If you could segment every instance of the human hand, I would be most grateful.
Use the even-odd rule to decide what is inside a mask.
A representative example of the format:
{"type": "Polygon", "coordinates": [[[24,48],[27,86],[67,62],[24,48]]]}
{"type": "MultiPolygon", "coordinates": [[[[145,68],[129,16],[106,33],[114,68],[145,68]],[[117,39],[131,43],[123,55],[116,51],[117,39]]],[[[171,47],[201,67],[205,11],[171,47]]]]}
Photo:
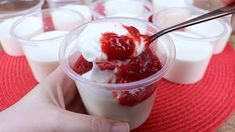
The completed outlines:
{"type": "Polygon", "coordinates": [[[127,123],[96,117],[84,114],[85,110],[81,101],[79,94],[73,81],[67,76],[64,73],[59,66],[55,71],[48,76],[44,81],[39,84],[30,92],[17,103],[11,107],[0,113],[0,132],[12,132],[16,131],[31,132],[29,131],[38,132],[51,132],[57,131],[64,132],[62,131],[71,132],[125,132],[129,131],[129,127],[127,123]]]}

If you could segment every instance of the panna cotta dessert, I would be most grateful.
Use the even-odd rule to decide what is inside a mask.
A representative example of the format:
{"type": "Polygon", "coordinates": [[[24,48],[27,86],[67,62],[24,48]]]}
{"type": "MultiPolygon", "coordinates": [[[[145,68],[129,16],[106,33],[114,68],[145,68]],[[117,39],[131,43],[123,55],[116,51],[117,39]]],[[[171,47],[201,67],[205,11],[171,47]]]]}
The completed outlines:
{"type": "MultiPolygon", "coordinates": [[[[219,0],[215,1],[217,0],[185,0],[185,2],[187,6],[188,7],[192,8],[192,9],[201,11],[205,13],[209,13],[207,12],[211,11],[221,8],[225,5],[226,1],[219,0]]],[[[223,19],[230,25],[231,23],[231,19],[232,15],[229,15],[222,18],[223,19]]]]}
{"type": "MultiPolygon", "coordinates": [[[[23,56],[24,54],[21,45],[17,42],[15,38],[13,38],[10,34],[10,29],[13,24],[14,23],[24,15],[35,11],[41,10],[42,4],[43,4],[43,0],[38,0],[26,1],[28,2],[21,0],[13,0],[9,1],[5,0],[1,2],[0,3],[0,43],[5,52],[9,55],[14,56],[23,56]]],[[[40,30],[40,27],[37,27],[33,29],[35,31],[31,30],[31,35],[30,33],[25,37],[29,37],[40,30]]],[[[23,29],[26,30],[27,30],[27,28],[23,29]]]]}
{"type": "MultiPolygon", "coordinates": [[[[221,23],[219,20],[212,20],[207,22],[206,22],[196,25],[195,25],[188,27],[185,28],[186,32],[191,32],[198,35],[202,36],[206,38],[211,38],[211,43],[213,44],[214,48],[214,49],[213,53],[216,54],[221,53],[224,49],[227,43],[232,32],[232,28],[229,24],[222,21],[221,23]],[[218,36],[218,38],[213,38],[216,36],[218,36]]],[[[197,16],[193,16],[189,19],[196,17],[197,16]]]]}
{"type": "MultiPolygon", "coordinates": [[[[229,32],[226,27],[227,23],[221,20],[216,19],[211,21],[187,27],[171,33],[170,34],[175,44],[176,48],[176,59],[172,69],[167,72],[164,76],[164,78],[172,82],[180,84],[192,84],[200,81],[203,77],[205,73],[209,63],[212,55],[222,52],[228,40],[229,35],[231,32],[231,28],[229,32]]],[[[195,17],[200,15],[200,12],[194,11],[188,8],[170,8],[161,11],[153,17],[154,24],[158,26],[163,29],[180,23],[191,19],[195,17]],[[165,22],[169,20],[171,22],[165,22]]]]}
{"type": "Polygon", "coordinates": [[[153,8],[155,13],[157,13],[162,10],[167,8],[178,7],[185,7],[187,6],[185,0],[152,0],[153,8]]]}
{"type": "MultiPolygon", "coordinates": [[[[214,47],[213,54],[217,54],[221,53],[224,49],[227,43],[232,31],[232,28],[222,19],[216,19],[211,21],[203,23],[184,28],[183,30],[187,32],[190,32],[198,35],[201,36],[200,39],[203,39],[211,43],[214,47]]],[[[185,8],[181,7],[183,8],[172,8],[166,9],[154,15],[154,20],[156,25],[160,26],[162,29],[186,21],[195,17],[203,14],[203,12],[197,11],[190,8],[185,8]],[[170,21],[171,22],[166,22],[166,21],[170,21]],[[181,15],[181,17],[178,16],[181,15]]]]}
{"type": "Polygon", "coordinates": [[[213,53],[213,46],[208,42],[203,40],[197,41],[196,42],[193,38],[197,37],[201,37],[193,33],[180,31],[176,31],[175,34],[171,34],[170,36],[171,36],[174,42],[176,49],[176,57],[175,62],[173,66],[164,76],[164,78],[172,82],[180,84],[192,84],[197,82],[201,80],[203,77],[206,71],[213,53]]]}
{"type": "Polygon", "coordinates": [[[61,31],[59,30],[55,31],[43,32],[31,38],[32,41],[41,41],[55,38],[59,38],[55,40],[50,42],[51,43],[45,42],[41,42],[41,45],[34,47],[25,46],[24,49],[27,59],[36,80],[40,82],[41,81],[46,78],[48,74],[52,72],[53,70],[57,68],[58,64],[58,55],[60,43],[62,42],[66,34],[67,36],[68,32],[69,31],[61,31]],[[42,57],[42,53],[46,55],[44,55],[42,57]]]}
{"type": "Polygon", "coordinates": [[[12,26],[11,33],[18,41],[21,44],[30,67],[35,78],[39,83],[46,78],[53,70],[57,68],[58,64],[58,60],[59,48],[63,40],[68,33],[76,27],[83,23],[84,19],[82,15],[74,11],[66,9],[56,9],[52,10],[44,10],[30,14],[21,18],[12,26]],[[28,36],[33,30],[40,27],[40,32],[36,32],[28,38],[28,36]],[[33,18],[36,21],[32,21],[33,18]],[[24,30],[25,27],[28,30],[24,30]]]}
{"type": "Polygon", "coordinates": [[[153,13],[152,5],[149,1],[139,0],[98,0],[94,2],[93,2],[91,6],[91,11],[94,19],[98,19],[106,17],[129,17],[136,18],[144,20],[149,20],[153,13]]]}
{"type": "Polygon", "coordinates": [[[95,1],[93,0],[46,0],[50,9],[55,9],[63,6],[72,5],[88,5],[92,3],[92,1],[95,1]]]}
{"type": "Polygon", "coordinates": [[[73,4],[75,5],[70,4],[72,5],[67,5],[60,7],[66,9],[70,9],[76,11],[80,13],[84,16],[85,20],[85,22],[88,22],[92,20],[92,17],[91,12],[88,5],[77,5],[73,4]]]}
{"type": "Polygon", "coordinates": [[[69,34],[61,47],[60,54],[60,62],[66,73],[75,80],[80,95],[88,113],[93,115],[121,121],[128,122],[131,129],[137,128],[139,126],[148,118],[155,98],[158,81],[172,64],[174,57],[174,46],[168,35],[154,42],[149,45],[149,40],[150,36],[157,31],[156,27],[150,23],[128,18],[113,18],[111,19],[107,19],[97,20],[81,26],[69,34]]]}

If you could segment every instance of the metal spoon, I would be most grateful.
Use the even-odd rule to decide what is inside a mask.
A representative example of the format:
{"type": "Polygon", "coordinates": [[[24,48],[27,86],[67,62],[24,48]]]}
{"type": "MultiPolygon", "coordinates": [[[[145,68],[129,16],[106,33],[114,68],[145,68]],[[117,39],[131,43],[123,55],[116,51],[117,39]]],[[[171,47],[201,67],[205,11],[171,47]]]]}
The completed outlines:
{"type": "Polygon", "coordinates": [[[152,42],[163,35],[176,30],[190,26],[204,22],[218,18],[235,13],[235,3],[228,5],[219,9],[213,11],[202,15],[197,17],[181,23],[167,28],[156,33],[157,34],[152,35],[149,42],[151,43],[152,42]]]}

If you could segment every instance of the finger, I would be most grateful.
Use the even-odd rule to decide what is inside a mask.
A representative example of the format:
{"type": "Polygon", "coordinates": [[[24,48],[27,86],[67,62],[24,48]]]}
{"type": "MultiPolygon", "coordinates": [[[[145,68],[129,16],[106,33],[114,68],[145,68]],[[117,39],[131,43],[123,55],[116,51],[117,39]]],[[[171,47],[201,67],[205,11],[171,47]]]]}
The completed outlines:
{"type": "Polygon", "coordinates": [[[79,114],[67,111],[61,111],[63,112],[59,114],[59,118],[60,120],[56,126],[59,126],[59,128],[56,128],[56,130],[74,132],[129,132],[129,126],[127,123],[110,120],[98,117],[96,117],[88,115],[79,114]]]}
{"type": "Polygon", "coordinates": [[[77,102],[77,106],[81,106],[81,107],[83,106],[78,104],[82,104],[81,101],[76,98],[79,96],[78,91],[73,80],[65,74],[61,67],[59,66],[58,68],[53,71],[50,75],[41,82],[38,86],[42,91],[45,94],[47,94],[51,101],[52,99],[53,103],[61,108],[65,109],[65,108],[76,100],[77,100],[81,102],[77,102]]]}

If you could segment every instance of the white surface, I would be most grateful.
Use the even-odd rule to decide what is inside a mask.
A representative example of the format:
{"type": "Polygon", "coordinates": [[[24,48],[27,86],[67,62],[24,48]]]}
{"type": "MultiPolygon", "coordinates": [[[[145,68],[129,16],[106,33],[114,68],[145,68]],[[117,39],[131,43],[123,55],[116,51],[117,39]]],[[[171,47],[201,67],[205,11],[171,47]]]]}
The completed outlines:
{"type": "Polygon", "coordinates": [[[156,13],[163,9],[173,7],[185,7],[187,6],[185,0],[152,0],[154,12],[156,13]]]}
{"type": "MultiPolygon", "coordinates": [[[[128,33],[128,32],[123,26],[121,23],[109,22],[104,22],[102,23],[92,23],[88,25],[85,28],[80,34],[76,41],[75,42],[79,44],[78,46],[79,50],[85,59],[90,62],[100,61],[104,61],[107,60],[107,56],[106,54],[102,52],[100,41],[101,36],[102,38],[102,33],[111,32],[115,33],[118,35],[127,35],[128,33]]],[[[136,55],[140,54],[142,52],[144,43],[142,41],[141,43],[135,42],[137,48],[136,49],[136,55]]]]}
{"type": "Polygon", "coordinates": [[[110,0],[104,3],[105,11],[106,16],[118,16],[135,17],[140,17],[144,15],[145,15],[144,2],[145,1],[137,0],[110,0]]]}
{"type": "MultiPolygon", "coordinates": [[[[170,81],[181,84],[190,84],[195,83],[202,79],[205,72],[210,61],[213,51],[213,46],[208,42],[200,40],[194,41],[191,39],[182,39],[182,38],[172,34],[171,35],[176,47],[176,59],[172,69],[168,71],[164,77],[165,78],[170,81]]],[[[177,31],[177,34],[183,35],[189,37],[200,37],[195,34],[184,32],[177,31]]]]}
{"type": "Polygon", "coordinates": [[[90,11],[89,6],[85,5],[65,5],[67,6],[63,6],[60,8],[70,9],[76,11],[80,13],[84,16],[86,22],[91,21],[92,20],[92,16],[90,11]]]}

